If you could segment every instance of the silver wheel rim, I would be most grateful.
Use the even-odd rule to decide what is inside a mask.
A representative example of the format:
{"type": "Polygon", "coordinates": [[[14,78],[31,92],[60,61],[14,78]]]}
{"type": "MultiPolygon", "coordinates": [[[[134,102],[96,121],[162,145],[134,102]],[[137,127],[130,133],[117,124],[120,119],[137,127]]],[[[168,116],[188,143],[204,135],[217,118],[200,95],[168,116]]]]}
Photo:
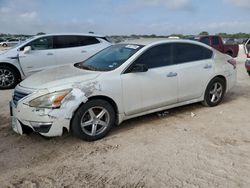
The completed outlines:
{"type": "Polygon", "coordinates": [[[217,82],[215,82],[211,88],[209,94],[209,98],[212,103],[216,103],[221,99],[223,92],[223,87],[221,83],[217,82]]]}
{"type": "Polygon", "coordinates": [[[13,85],[15,81],[14,75],[10,70],[1,68],[0,71],[0,86],[3,87],[9,87],[13,85]]]}
{"type": "Polygon", "coordinates": [[[88,110],[88,111],[84,113],[81,119],[81,128],[84,133],[90,136],[95,136],[99,135],[104,132],[107,128],[110,122],[110,117],[109,113],[106,109],[102,107],[97,106],[89,109],[88,110]]]}

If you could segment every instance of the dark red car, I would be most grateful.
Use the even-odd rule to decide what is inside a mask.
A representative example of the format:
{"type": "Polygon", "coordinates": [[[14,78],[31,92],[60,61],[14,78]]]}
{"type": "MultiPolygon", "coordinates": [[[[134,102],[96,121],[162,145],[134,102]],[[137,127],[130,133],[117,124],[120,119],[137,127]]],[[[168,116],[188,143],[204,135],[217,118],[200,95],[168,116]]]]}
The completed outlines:
{"type": "Polygon", "coordinates": [[[237,57],[238,55],[239,49],[239,45],[235,44],[225,44],[220,36],[212,35],[208,35],[210,36],[199,36],[194,39],[198,41],[199,41],[208,45],[216,49],[221,52],[229,55],[233,57],[237,57]]]}

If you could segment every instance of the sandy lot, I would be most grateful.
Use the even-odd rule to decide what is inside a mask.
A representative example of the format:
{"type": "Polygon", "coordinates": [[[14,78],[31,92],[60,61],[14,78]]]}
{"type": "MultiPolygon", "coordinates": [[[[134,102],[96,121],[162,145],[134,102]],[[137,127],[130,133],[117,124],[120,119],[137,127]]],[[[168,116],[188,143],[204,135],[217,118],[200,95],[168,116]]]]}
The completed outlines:
{"type": "Polygon", "coordinates": [[[108,137],[99,141],[90,143],[79,140],[67,134],[62,137],[46,139],[36,134],[21,136],[14,133],[9,126],[9,114],[8,101],[11,97],[12,91],[0,91],[0,187],[223,187],[249,187],[250,183],[250,122],[249,117],[250,107],[249,103],[250,97],[250,79],[245,70],[242,62],[238,66],[238,85],[228,94],[220,106],[213,108],[207,108],[199,104],[195,104],[170,110],[166,112],[153,114],[130,120],[115,128],[108,137]]]}

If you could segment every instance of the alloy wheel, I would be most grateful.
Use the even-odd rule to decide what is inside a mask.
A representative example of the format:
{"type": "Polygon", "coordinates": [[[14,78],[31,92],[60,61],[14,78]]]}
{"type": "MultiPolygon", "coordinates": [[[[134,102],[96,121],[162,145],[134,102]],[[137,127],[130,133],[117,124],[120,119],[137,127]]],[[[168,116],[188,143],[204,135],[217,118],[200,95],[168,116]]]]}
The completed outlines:
{"type": "Polygon", "coordinates": [[[209,98],[212,103],[217,103],[221,98],[223,94],[223,87],[221,83],[217,82],[215,82],[212,86],[209,93],[209,98]]]}
{"type": "Polygon", "coordinates": [[[108,126],[110,122],[110,115],[108,111],[105,108],[97,106],[89,109],[83,115],[81,119],[81,128],[84,133],[90,136],[95,136],[100,134],[104,132],[108,126]]]}
{"type": "Polygon", "coordinates": [[[8,87],[12,86],[15,82],[15,77],[13,73],[9,70],[4,68],[1,68],[0,71],[0,87],[8,87]]]}

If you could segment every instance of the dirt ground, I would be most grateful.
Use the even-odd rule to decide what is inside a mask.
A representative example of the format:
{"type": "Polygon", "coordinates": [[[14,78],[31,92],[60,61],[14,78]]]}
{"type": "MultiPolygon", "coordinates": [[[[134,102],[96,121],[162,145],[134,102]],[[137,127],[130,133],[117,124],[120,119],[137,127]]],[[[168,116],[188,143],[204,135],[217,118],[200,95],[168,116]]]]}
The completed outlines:
{"type": "Polygon", "coordinates": [[[61,137],[46,139],[36,134],[20,136],[13,132],[9,125],[9,111],[8,104],[12,91],[0,91],[0,187],[86,187],[223,187],[250,187],[250,121],[249,117],[250,107],[250,79],[245,70],[242,62],[238,66],[238,84],[225,98],[222,104],[214,108],[207,108],[199,104],[195,104],[145,116],[127,121],[113,130],[109,136],[99,141],[91,143],[79,140],[68,134],[61,137]]]}

